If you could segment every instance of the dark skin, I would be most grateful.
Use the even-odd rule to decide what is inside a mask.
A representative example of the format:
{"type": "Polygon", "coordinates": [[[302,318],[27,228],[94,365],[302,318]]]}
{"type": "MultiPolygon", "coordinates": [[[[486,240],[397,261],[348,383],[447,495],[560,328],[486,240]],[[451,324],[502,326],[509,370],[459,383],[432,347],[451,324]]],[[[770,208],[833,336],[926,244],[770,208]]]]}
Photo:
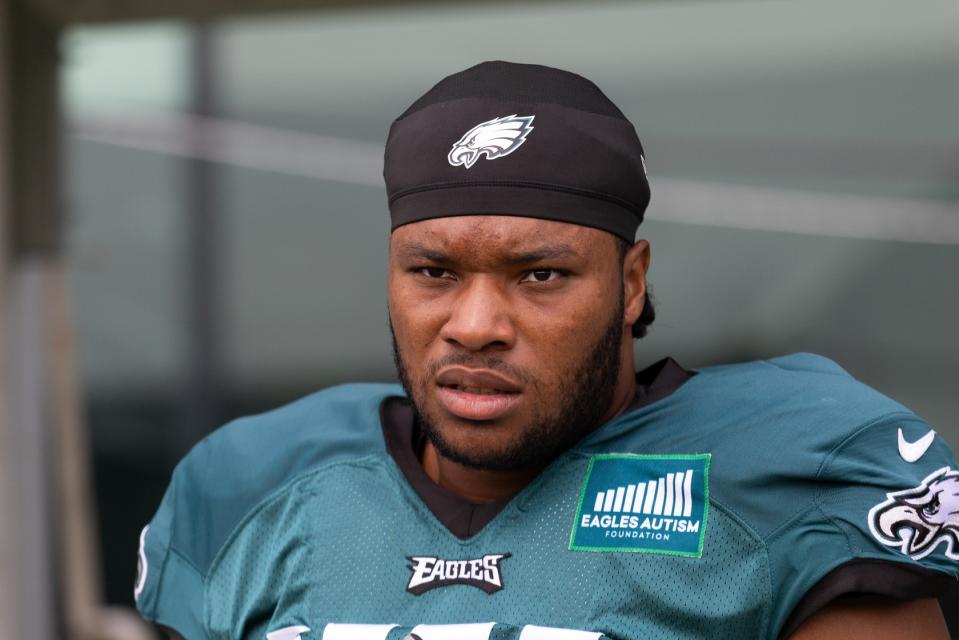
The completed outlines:
{"type": "MultiPolygon", "coordinates": [[[[520,434],[534,428],[537,417],[558,404],[570,371],[583,361],[587,345],[596,344],[610,320],[620,323],[620,364],[610,401],[590,430],[622,414],[635,396],[632,326],[640,316],[644,303],[651,248],[645,240],[636,241],[621,262],[613,235],[580,225],[510,216],[465,216],[434,219],[401,226],[391,236],[389,270],[389,311],[395,339],[409,373],[418,410],[429,414],[448,446],[459,452],[494,457],[516,445],[520,434]],[[495,356],[517,388],[507,411],[493,419],[475,420],[458,415],[446,406],[436,377],[444,371],[433,366],[452,357],[461,362],[489,363],[483,356],[495,356]],[[623,300],[621,318],[610,318],[620,294],[623,300]]],[[[879,597],[866,600],[839,600],[818,611],[791,636],[795,640],[875,640],[912,638],[947,640],[948,634],[937,600],[923,599],[901,602],[879,597]]],[[[484,470],[449,459],[427,440],[421,461],[427,474],[437,484],[470,501],[484,503],[512,496],[539,474],[548,461],[521,468],[484,470]]],[[[173,640],[180,636],[166,629],[173,640]]]]}
{"type": "MultiPolygon", "coordinates": [[[[645,294],[645,275],[649,262],[649,245],[644,240],[633,245],[621,265],[615,237],[605,231],[553,221],[503,216],[470,216],[429,220],[400,227],[392,234],[389,273],[389,310],[395,338],[411,376],[418,409],[430,415],[445,440],[455,449],[495,455],[513,446],[543,408],[561,404],[564,384],[583,359],[584,345],[596,344],[610,317],[609,301],[624,291],[623,315],[619,322],[621,365],[611,402],[595,426],[614,418],[629,405],[635,394],[631,327],[641,313],[645,294]],[[452,357],[476,357],[477,365],[466,368],[481,370],[481,358],[494,354],[518,384],[518,397],[505,417],[489,420],[469,420],[452,413],[443,406],[436,379],[422,379],[436,363],[452,357]]],[[[489,502],[513,495],[541,471],[542,466],[494,471],[471,468],[444,457],[428,442],[422,460],[428,475],[440,485],[475,502],[489,502]]]]}

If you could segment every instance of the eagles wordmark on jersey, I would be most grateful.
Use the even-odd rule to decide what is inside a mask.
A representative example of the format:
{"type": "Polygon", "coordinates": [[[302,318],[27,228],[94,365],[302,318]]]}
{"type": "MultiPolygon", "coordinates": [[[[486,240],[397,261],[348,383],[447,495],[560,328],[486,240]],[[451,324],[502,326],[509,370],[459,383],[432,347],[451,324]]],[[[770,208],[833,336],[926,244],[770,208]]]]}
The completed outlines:
{"type": "Polygon", "coordinates": [[[322,391],[275,411],[235,421],[206,438],[180,463],[158,512],[143,534],[136,604],[146,618],[179,631],[186,638],[301,640],[555,640],[679,638],[778,638],[845,576],[870,576],[879,567],[886,579],[873,590],[928,592],[932,584],[956,578],[955,461],[946,444],[914,413],[856,381],[824,357],[801,354],[772,360],[703,369],[691,376],[669,360],[637,375],[649,399],[602,426],[557,459],[476,533],[460,537],[447,527],[404,457],[415,447],[415,433],[389,416],[386,405],[405,402],[399,386],[349,385],[322,391]]]}

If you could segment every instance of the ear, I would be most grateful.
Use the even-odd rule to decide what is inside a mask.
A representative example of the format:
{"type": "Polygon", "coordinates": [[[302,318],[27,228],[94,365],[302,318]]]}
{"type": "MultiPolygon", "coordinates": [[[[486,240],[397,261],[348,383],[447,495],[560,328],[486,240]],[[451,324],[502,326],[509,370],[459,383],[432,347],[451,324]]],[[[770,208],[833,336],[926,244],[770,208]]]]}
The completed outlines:
{"type": "Polygon", "coordinates": [[[646,275],[650,261],[650,244],[645,240],[638,240],[628,251],[623,262],[624,312],[624,323],[628,325],[635,324],[643,310],[646,297],[646,275]]]}

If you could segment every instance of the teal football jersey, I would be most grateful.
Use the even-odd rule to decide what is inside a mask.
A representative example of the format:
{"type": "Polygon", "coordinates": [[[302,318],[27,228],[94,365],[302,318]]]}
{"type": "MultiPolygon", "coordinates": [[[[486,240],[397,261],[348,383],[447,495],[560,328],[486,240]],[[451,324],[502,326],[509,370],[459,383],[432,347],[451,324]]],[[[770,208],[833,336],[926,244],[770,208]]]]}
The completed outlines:
{"type": "Polygon", "coordinates": [[[959,470],[947,445],[914,413],[853,379],[834,363],[818,356],[801,354],[771,360],[703,369],[673,392],[606,423],[558,458],[473,535],[462,539],[446,528],[411,485],[385,444],[381,410],[385,400],[403,393],[399,386],[360,384],[330,388],[266,414],[235,420],[198,444],[177,467],[159,510],[141,535],[136,600],[144,618],[174,629],[188,639],[347,640],[550,640],[705,638],[776,638],[829,599],[851,591],[923,598],[957,576],[959,553],[959,470]],[[829,577],[854,576],[851,587],[829,577]]]}

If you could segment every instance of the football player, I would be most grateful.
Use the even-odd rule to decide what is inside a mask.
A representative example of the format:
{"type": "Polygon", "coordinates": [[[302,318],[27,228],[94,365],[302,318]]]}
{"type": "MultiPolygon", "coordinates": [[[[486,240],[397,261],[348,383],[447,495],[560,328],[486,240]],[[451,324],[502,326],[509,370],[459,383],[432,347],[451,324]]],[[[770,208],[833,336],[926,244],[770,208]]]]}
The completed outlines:
{"type": "Polygon", "coordinates": [[[948,635],[935,596],[955,583],[959,553],[959,471],[949,448],[921,418],[854,379],[827,358],[804,354],[691,371],[669,358],[635,373],[632,340],[643,336],[654,315],[645,283],[651,248],[634,236],[650,199],[643,150],[631,123],[593,83],[575,74],[540,66],[491,61],[452,75],[431,88],[393,123],[385,151],[385,175],[392,223],[388,279],[388,308],[400,385],[356,384],[327,389],[265,414],[235,420],[201,442],[178,466],[157,514],[141,535],[137,604],[143,616],[180,638],[289,640],[635,640],[651,638],[944,638],[948,635]]]}

